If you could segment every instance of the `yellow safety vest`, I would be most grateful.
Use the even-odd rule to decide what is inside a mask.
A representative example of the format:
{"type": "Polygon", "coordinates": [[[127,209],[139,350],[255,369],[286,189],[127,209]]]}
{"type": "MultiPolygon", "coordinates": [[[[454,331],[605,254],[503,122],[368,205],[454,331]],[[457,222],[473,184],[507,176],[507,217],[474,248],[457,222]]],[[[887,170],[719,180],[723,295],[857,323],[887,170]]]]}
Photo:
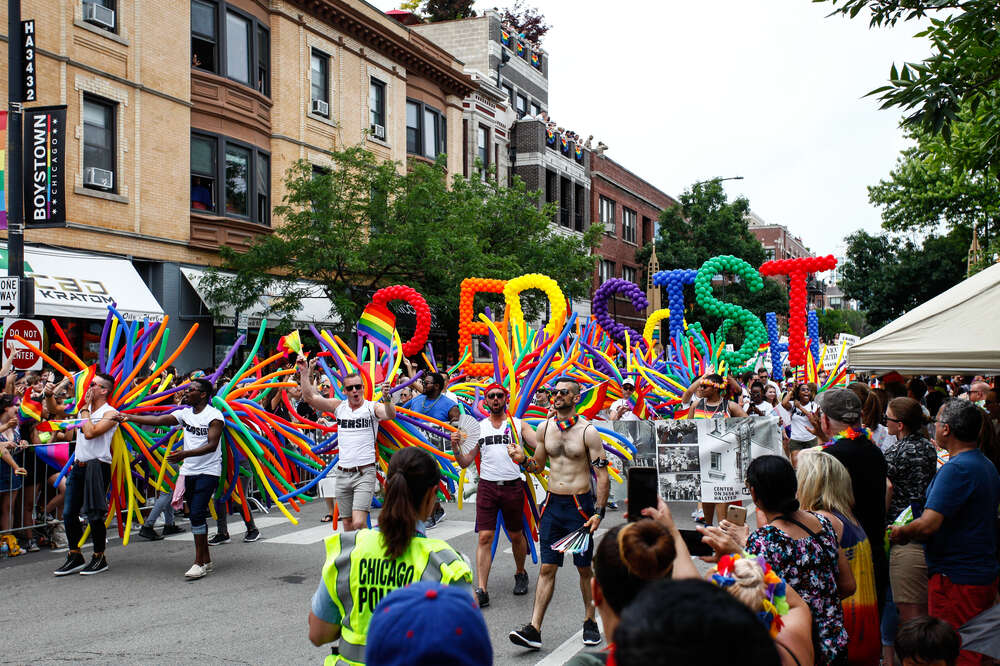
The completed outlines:
{"type": "Polygon", "coordinates": [[[443,540],[415,536],[399,559],[391,559],[386,555],[381,533],[376,530],[365,529],[357,531],[333,534],[325,539],[326,557],[322,572],[322,577],[331,598],[341,614],[341,636],[339,644],[339,655],[330,655],[325,662],[326,666],[340,665],[363,666],[368,627],[376,607],[383,597],[396,589],[418,581],[432,581],[448,584],[455,582],[472,583],[472,572],[465,560],[443,540]]]}

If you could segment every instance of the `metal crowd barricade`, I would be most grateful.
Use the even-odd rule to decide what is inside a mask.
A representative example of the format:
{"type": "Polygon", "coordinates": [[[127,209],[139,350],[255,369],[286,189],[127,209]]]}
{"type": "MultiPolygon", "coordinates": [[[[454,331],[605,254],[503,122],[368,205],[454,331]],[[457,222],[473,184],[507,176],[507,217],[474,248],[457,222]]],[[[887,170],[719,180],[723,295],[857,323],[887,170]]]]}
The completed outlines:
{"type": "Polygon", "coordinates": [[[62,494],[50,485],[59,473],[36,457],[31,448],[19,451],[10,451],[16,462],[27,470],[28,474],[24,476],[13,475],[10,466],[4,465],[0,468],[7,477],[1,488],[8,488],[11,484],[18,487],[8,490],[0,490],[0,535],[10,535],[19,542],[21,551],[28,549],[31,541],[40,548],[66,547],[65,536],[61,520],[63,504],[62,494]]]}

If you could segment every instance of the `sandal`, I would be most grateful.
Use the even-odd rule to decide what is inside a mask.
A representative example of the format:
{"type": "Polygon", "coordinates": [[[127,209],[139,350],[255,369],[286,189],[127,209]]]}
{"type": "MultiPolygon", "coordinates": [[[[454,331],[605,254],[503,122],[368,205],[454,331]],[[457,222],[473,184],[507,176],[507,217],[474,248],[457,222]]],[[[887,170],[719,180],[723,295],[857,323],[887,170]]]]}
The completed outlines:
{"type": "Polygon", "coordinates": [[[328,523],[332,522],[333,518],[332,514],[326,514],[320,521],[324,523],[328,523]]]}

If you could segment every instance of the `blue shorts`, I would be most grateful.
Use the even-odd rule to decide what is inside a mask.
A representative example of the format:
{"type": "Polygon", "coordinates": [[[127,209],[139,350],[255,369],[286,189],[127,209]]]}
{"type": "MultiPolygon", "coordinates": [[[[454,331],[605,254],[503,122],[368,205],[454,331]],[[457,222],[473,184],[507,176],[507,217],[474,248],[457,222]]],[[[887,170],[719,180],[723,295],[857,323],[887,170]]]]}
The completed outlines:
{"type": "MultiPolygon", "coordinates": [[[[589,493],[577,495],[564,495],[549,493],[543,506],[538,528],[540,558],[542,564],[554,564],[559,567],[563,566],[564,553],[552,550],[551,545],[580,528],[594,513],[594,496],[589,493]]],[[[585,553],[573,553],[573,564],[578,567],[587,567],[591,564],[594,544],[592,537],[585,553]]]]}
{"type": "Polygon", "coordinates": [[[192,534],[207,534],[207,518],[209,514],[209,501],[218,487],[219,477],[205,474],[185,476],[185,499],[188,503],[190,514],[190,522],[192,529],[192,534]]]}

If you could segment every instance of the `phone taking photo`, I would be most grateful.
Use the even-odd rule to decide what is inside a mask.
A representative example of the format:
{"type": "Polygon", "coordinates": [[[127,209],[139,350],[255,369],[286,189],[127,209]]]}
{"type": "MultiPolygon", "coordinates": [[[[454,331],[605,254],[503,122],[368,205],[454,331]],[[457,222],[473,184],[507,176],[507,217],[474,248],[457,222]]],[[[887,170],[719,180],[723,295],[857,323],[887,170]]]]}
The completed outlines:
{"type": "Polygon", "coordinates": [[[703,535],[696,530],[679,530],[691,556],[711,556],[714,552],[710,546],[702,541],[703,535]]]}
{"type": "Polygon", "coordinates": [[[726,520],[734,524],[742,526],[745,525],[747,514],[747,508],[740,506],[733,506],[731,505],[727,507],[726,514],[726,520]]]}
{"type": "Polygon", "coordinates": [[[642,510],[647,507],[655,508],[658,502],[657,471],[655,467],[630,467],[627,472],[628,518],[630,523],[643,518],[642,510]]]}

